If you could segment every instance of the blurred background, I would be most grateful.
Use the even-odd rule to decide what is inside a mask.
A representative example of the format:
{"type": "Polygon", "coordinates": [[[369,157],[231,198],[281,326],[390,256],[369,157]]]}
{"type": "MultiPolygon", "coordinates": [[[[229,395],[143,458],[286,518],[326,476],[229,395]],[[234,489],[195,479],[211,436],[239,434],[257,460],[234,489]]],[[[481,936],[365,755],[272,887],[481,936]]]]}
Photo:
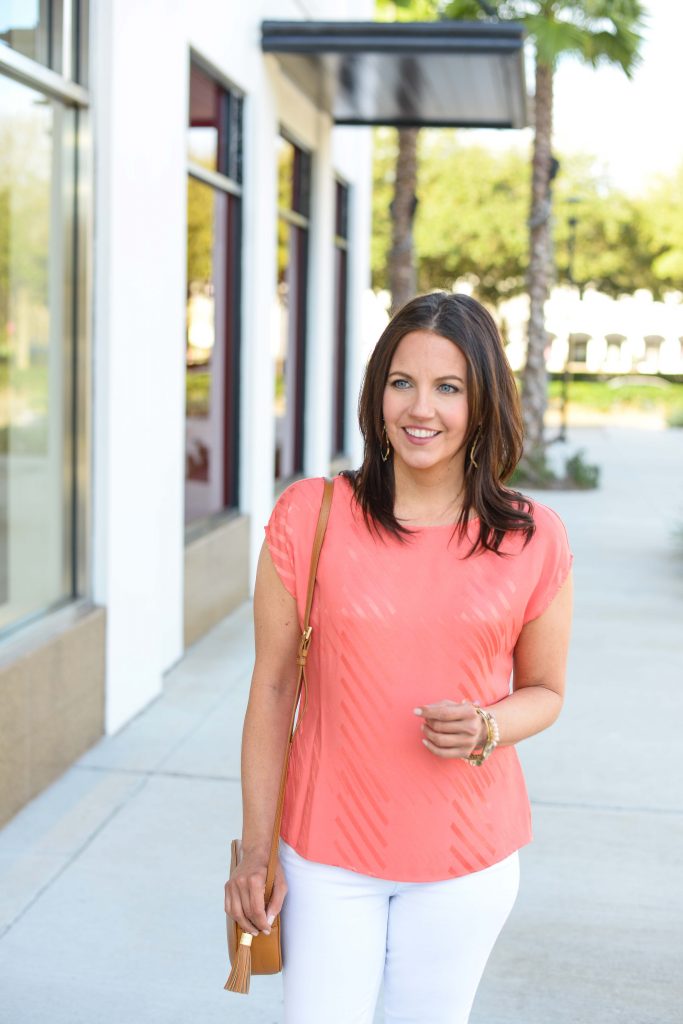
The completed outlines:
{"type": "Polygon", "coordinates": [[[452,0],[252,0],[0,0],[0,976],[0,1020],[9,1024],[32,1021],[281,1020],[280,979],[255,979],[248,999],[226,994],[222,894],[229,840],[240,831],[239,745],[253,653],[250,601],[263,528],[279,491],[301,476],[331,475],[362,460],[355,406],[367,357],[393,311],[415,294],[438,288],[469,293],[485,303],[496,320],[521,393],[527,444],[512,483],[562,514],[575,555],[576,617],[565,709],[555,727],[521,746],[538,840],[523,851],[523,889],[476,998],[472,1024],[679,1021],[683,859],[680,744],[667,735],[679,719],[683,673],[683,142],[675,100],[683,10],[663,0],[452,0]]]}

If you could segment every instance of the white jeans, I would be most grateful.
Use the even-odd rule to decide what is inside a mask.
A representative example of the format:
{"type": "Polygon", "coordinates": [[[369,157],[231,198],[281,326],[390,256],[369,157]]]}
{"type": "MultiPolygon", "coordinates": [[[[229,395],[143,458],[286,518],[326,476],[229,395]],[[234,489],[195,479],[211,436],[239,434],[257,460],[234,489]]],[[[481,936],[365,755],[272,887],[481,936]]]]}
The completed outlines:
{"type": "Polygon", "coordinates": [[[281,914],[285,1024],[372,1024],[380,985],[384,983],[385,1024],[467,1024],[476,991],[493,946],[515,902],[519,887],[519,856],[517,851],[490,867],[465,876],[434,882],[395,882],[304,859],[281,838],[280,855],[288,887],[281,914]]]}

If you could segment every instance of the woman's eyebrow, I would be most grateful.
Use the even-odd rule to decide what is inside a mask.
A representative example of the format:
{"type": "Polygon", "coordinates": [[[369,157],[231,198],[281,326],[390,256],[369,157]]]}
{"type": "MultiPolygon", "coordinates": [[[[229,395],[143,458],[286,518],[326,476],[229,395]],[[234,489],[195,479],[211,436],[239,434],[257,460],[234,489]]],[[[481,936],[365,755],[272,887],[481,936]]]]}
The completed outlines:
{"type": "MultiPolygon", "coordinates": [[[[465,382],[459,376],[455,375],[448,375],[440,377],[434,379],[438,382],[449,380],[456,380],[463,384],[465,382]]],[[[399,375],[399,376],[412,380],[414,379],[407,373],[398,370],[389,372],[389,376],[399,375]]]]}

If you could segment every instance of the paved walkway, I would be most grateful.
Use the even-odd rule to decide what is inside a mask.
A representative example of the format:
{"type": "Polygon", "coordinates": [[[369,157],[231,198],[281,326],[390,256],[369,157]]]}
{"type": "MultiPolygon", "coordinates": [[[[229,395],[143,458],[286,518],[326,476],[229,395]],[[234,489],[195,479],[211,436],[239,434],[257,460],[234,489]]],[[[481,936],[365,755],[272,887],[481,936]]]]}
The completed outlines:
{"type": "MultiPolygon", "coordinates": [[[[603,467],[603,486],[598,492],[542,495],[565,518],[576,557],[576,621],[565,710],[555,727],[519,745],[533,805],[535,841],[523,849],[521,894],[491,959],[472,1014],[471,1024],[669,1024],[681,1021],[683,925],[683,744],[683,554],[674,555],[673,530],[683,519],[683,431],[571,430],[572,449],[581,443],[603,467]]],[[[222,905],[228,841],[240,827],[239,742],[249,683],[252,645],[250,605],[245,605],[202,640],[169,675],[163,696],[117,735],[101,742],[0,832],[0,1022],[6,1024],[277,1024],[281,1021],[281,978],[255,978],[248,998],[223,992],[227,963],[222,905]]]]}

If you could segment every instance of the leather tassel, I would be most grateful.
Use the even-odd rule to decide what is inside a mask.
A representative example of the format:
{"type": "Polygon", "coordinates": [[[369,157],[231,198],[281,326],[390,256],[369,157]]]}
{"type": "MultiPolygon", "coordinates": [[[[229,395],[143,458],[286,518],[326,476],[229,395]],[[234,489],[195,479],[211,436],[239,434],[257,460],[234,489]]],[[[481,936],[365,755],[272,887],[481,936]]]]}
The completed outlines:
{"type": "Polygon", "coordinates": [[[248,932],[242,932],[234,964],[224,989],[230,991],[245,994],[249,993],[251,972],[251,944],[254,937],[248,932]]]}

